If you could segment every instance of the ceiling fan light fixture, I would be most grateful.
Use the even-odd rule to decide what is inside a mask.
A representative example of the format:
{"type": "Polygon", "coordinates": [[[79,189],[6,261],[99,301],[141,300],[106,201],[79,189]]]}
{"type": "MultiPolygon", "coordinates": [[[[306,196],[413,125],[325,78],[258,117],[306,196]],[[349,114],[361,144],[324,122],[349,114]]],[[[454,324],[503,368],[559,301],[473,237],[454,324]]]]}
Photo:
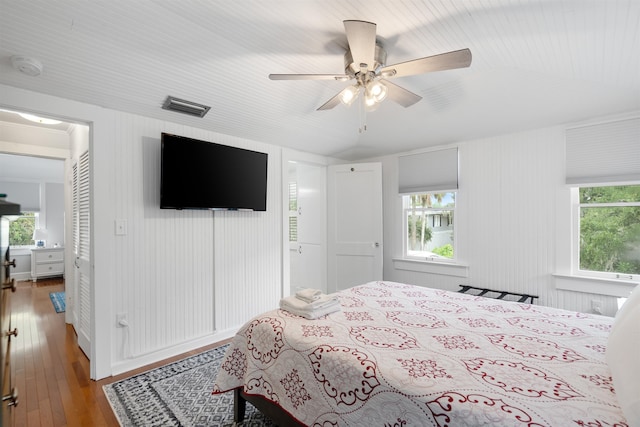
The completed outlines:
{"type": "Polygon", "coordinates": [[[340,96],[340,100],[344,105],[349,106],[352,104],[358,95],[360,89],[357,85],[353,85],[348,87],[343,90],[340,96]]]}
{"type": "Polygon", "coordinates": [[[381,102],[385,99],[387,95],[388,89],[386,85],[379,81],[371,81],[368,86],[368,93],[371,98],[377,103],[381,102]]]}
{"type": "Polygon", "coordinates": [[[380,103],[375,100],[375,98],[367,94],[365,94],[363,98],[363,103],[364,111],[367,112],[372,112],[377,110],[380,104],[380,103]]]}

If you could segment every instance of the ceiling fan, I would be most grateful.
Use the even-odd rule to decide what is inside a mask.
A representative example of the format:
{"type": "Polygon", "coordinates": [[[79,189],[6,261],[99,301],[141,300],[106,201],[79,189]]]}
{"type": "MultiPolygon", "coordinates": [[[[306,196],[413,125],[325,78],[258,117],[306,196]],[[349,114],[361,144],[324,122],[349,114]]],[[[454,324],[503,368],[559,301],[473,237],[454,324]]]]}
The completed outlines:
{"type": "Polygon", "coordinates": [[[344,20],[344,24],[348,45],[348,49],[344,56],[345,74],[270,74],[269,79],[274,80],[326,80],[347,81],[355,79],[356,83],[347,87],[323,104],[316,110],[327,110],[333,108],[340,103],[351,105],[361,92],[363,94],[365,107],[372,110],[387,97],[393,101],[405,107],[409,107],[423,98],[389,81],[388,79],[450,69],[470,67],[472,55],[469,49],[464,49],[408,61],[392,65],[386,65],[387,54],[383,47],[376,41],[376,24],[371,22],[356,20],[344,20]]]}

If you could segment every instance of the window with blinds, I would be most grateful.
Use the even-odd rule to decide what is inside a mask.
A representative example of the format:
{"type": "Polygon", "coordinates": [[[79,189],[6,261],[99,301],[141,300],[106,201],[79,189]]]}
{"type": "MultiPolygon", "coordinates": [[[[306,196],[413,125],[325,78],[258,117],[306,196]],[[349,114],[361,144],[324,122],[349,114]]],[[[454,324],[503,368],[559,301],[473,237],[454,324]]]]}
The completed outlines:
{"type": "Polygon", "coordinates": [[[589,185],[610,185],[614,183],[627,183],[640,182],[640,118],[628,119],[568,129],[566,133],[566,183],[574,186],[589,185]]]}
{"type": "Polygon", "coordinates": [[[402,156],[398,157],[398,192],[403,198],[403,226],[404,258],[434,261],[449,261],[454,259],[454,224],[456,191],[458,187],[458,152],[457,147],[402,156]]]}
{"type": "Polygon", "coordinates": [[[631,280],[636,280],[640,275],[640,180],[640,118],[633,118],[569,129],[566,132],[566,183],[571,186],[575,203],[572,221],[575,232],[572,244],[572,270],[580,275],[631,280]]]}

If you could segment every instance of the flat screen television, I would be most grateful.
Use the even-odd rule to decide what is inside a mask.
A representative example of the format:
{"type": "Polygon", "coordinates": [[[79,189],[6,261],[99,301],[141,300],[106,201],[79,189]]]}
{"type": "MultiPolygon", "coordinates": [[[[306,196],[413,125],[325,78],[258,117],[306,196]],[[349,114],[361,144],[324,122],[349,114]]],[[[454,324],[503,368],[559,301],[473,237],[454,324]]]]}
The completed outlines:
{"type": "Polygon", "coordinates": [[[267,172],[268,154],[166,133],[161,134],[161,174],[160,207],[164,209],[193,209],[266,211],[267,191],[267,172]]]}

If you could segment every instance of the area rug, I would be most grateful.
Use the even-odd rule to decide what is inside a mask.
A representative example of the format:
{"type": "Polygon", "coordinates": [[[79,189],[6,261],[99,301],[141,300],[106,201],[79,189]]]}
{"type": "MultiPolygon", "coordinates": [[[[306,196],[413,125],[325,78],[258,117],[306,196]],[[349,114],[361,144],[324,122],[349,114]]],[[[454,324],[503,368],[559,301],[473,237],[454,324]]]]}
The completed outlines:
{"type": "MultiPolygon", "coordinates": [[[[214,380],[228,345],[225,345],[108,385],[102,387],[121,426],[179,426],[188,427],[211,426],[233,426],[233,392],[217,395],[212,395],[214,380]]],[[[254,427],[275,426],[251,405],[247,402],[245,421],[240,425],[254,427]]]]}
{"type": "Polygon", "coordinates": [[[56,313],[61,313],[65,312],[66,308],[65,296],[65,292],[64,291],[62,292],[53,292],[49,294],[51,300],[55,309],[56,313]]]}

